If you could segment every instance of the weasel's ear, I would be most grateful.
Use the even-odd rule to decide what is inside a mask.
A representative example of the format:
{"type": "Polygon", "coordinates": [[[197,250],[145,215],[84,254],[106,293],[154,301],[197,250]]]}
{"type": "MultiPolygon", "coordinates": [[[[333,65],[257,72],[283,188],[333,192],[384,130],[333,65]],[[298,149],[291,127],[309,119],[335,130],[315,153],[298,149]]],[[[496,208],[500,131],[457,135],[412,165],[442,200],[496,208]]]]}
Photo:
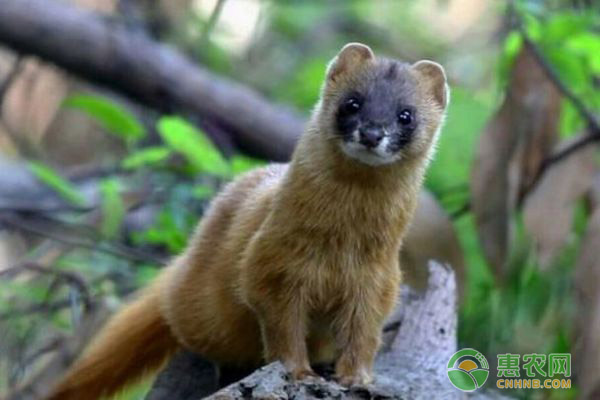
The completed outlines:
{"type": "Polygon", "coordinates": [[[419,82],[423,84],[426,89],[430,92],[434,99],[442,108],[446,108],[449,98],[449,90],[447,84],[444,68],[440,64],[427,60],[421,60],[412,65],[412,69],[419,75],[419,82]]]}
{"type": "Polygon", "coordinates": [[[335,81],[337,77],[354,70],[366,62],[374,59],[375,57],[370,47],[360,43],[347,43],[338,54],[329,64],[327,71],[327,79],[335,81]]]}

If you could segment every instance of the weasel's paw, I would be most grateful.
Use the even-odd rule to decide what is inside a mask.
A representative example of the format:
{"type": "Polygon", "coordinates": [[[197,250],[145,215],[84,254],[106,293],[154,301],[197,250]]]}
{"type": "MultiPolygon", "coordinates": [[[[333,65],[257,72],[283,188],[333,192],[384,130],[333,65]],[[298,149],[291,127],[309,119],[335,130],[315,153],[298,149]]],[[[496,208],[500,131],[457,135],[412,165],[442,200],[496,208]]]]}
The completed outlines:
{"type": "Polygon", "coordinates": [[[336,374],[335,379],[340,385],[344,386],[349,387],[357,385],[366,385],[372,382],[373,380],[372,376],[368,373],[364,371],[359,371],[354,374],[344,375],[336,374]]]}
{"type": "Polygon", "coordinates": [[[297,368],[290,370],[290,374],[293,380],[295,381],[307,379],[321,379],[321,377],[317,374],[310,368],[297,368]]]}

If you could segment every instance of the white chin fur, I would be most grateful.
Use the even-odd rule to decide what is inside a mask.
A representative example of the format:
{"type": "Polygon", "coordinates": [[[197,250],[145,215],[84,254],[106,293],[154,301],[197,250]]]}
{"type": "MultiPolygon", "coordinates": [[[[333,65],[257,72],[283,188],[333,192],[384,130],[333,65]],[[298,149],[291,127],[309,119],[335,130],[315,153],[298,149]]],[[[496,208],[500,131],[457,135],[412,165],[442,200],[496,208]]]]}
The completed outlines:
{"type": "Polygon", "coordinates": [[[351,142],[343,142],[340,144],[342,150],[347,156],[360,162],[372,166],[379,166],[392,163],[400,159],[401,155],[397,153],[392,154],[386,151],[388,144],[388,138],[384,138],[378,146],[370,150],[361,144],[353,141],[351,142]]]}

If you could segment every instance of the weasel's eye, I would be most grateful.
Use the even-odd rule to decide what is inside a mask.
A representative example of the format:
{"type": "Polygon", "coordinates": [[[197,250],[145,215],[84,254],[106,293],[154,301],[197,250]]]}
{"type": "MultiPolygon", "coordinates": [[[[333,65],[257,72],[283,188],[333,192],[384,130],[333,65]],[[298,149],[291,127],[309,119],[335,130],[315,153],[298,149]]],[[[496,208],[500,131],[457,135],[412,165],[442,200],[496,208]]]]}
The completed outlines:
{"type": "Polygon", "coordinates": [[[413,120],[413,116],[411,111],[407,109],[403,109],[398,115],[398,119],[399,123],[403,125],[407,125],[411,124],[413,120]]]}
{"type": "Polygon", "coordinates": [[[345,112],[349,114],[353,114],[357,113],[360,109],[362,105],[360,101],[356,98],[352,97],[347,100],[344,104],[344,108],[345,112]]]}

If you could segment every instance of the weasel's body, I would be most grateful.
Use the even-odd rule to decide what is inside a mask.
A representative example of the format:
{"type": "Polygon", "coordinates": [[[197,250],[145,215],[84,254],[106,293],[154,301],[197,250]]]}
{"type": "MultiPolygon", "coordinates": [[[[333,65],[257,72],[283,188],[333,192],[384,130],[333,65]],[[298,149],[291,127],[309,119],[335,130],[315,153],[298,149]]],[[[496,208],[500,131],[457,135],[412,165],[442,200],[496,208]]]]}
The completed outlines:
{"type": "Polygon", "coordinates": [[[274,165],[250,172],[233,182],[216,198],[182,256],[178,257],[141,297],[112,320],[54,391],[51,399],[92,399],[117,391],[125,382],[158,365],[180,347],[190,349],[220,364],[249,367],[280,359],[296,379],[313,374],[309,361],[336,361],[336,375],[343,384],[368,383],[383,321],[395,304],[400,278],[398,250],[413,213],[423,177],[447,103],[444,73],[436,63],[422,62],[412,66],[388,60],[376,60],[368,46],[353,44],[346,46],[330,66],[320,101],[289,165],[274,165]],[[388,113],[399,106],[403,116],[390,122],[388,113]]]}

